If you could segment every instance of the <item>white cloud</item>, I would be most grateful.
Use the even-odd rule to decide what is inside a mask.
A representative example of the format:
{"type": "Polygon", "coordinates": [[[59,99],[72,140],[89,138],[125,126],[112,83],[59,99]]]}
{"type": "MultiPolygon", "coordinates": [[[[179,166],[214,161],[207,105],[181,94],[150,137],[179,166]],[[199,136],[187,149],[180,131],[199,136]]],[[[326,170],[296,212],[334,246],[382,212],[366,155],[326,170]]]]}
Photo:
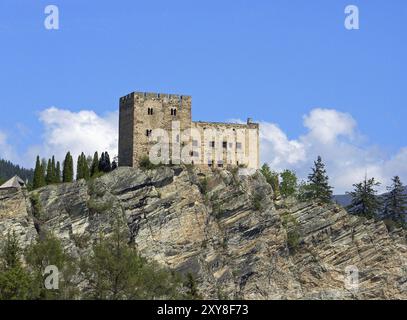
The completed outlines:
{"type": "Polygon", "coordinates": [[[290,166],[297,166],[305,161],[306,153],[305,147],[301,142],[294,140],[289,140],[286,134],[275,124],[265,122],[261,122],[260,129],[260,138],[261,144],[260,148],[264,161],[266,161],[276,170],[282,170],[290,166]]]}
{"type": "Polygon", "coordinates": [[[4,132],[0,131],[0,158],[12,161],[15,160],[16,160],[16,153],[14,149],[9,143],[7,138],[8,138],[6,134],[4,132]]]}
{"type": "Polygon", "coordinates": [[[49,157],[54,155],[61,161],[63,160],[67,151],[72,153],[75,161],[77,156],[82,152],[88,155],[92,155],[96,151],[101,152],[108,151],[112,158],[117,155],[118,135],[118,113],[110,113],[104,116],[99,116],[93,111],[86,110],[75,112],[51,107],[41,112],[39,118],[44,126],[43,143],[40,145],[31,146],[27,153],[32,162],[36,155],[39,154],[43,157],[49,157]]]}
{"type": "Polygon", "coordinates": [[[361,137],[357,132],[357,124],[351,115],[332,109],[326,109],[316,108],[303,117],[303,126],[309,130],[304,134],[293,140],[289,140],[286,134],[274,123],[261,122],[261,157],[263,162],[268,162],[273,169],[279,171],[286,168],[295,170],[301,179],[305,179],[310,171],[313,162],[317,156],[321,155],[326,165],[327,171],[336,193],[342,193],[351,189],[353,184],[360,181],[365,175],[372,176],[383,183],[380,191],[384,191],[386,185],[392,176],[399,175],[407,182],[407,147],[400,150],[397,154],[390,157],[385,155],[380,149],[374,146],[360,146],[361,137]]]}
{"type": "Polygon", "coordinates": [[[326,109],[316,108],[311,111],[310,114],[303,117],[303,123],[305,127],[309,129],[309,135],[314,140],[324,144],[334,143],[338,136],[346,136],[344,137],[352,138],[354,134],[354,130],[356,126],[356,121],[352,117],[352,116],[346,113],[339,112],[333,109],[326,109]]]}

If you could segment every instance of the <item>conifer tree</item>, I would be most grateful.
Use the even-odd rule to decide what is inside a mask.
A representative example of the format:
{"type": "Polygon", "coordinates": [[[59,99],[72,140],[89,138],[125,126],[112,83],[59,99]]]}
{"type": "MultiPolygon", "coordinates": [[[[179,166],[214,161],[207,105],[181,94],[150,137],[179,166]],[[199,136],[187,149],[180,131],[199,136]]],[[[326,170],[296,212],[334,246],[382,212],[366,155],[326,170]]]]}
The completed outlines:
{"type": "Polygon", "coordinates": [[[18,239],[14,233],[9,232],[6,239],[0,243],[0,300],[26,300],[31,298],[32,279],[29,274],[24,268],[20,258],[22,251],[18,239]]]}
{"type": "Polygon", "coordinates": [[[105,161],[104,172],[111,172],[112,170],[111,162],[110,157],[108,152],[105,152],[105,161]]]}
{"type": "Polygon", "coordinates": [[[48,161],[47,167],[46,180],[46,184],[48,185],[53,183],[53,172],[52,161],[50,158],[48,161]]]}
{"type": "Polygon", "coordinates": [[[83,179],[88,180],[90,177],[89,167],[88,166],[87,159],[84,153],[82,152],[80,156],[78,157],[77,166],[77,180],[83,179]]]}
{"type": "Polygon", "coordinates": [[[116,169],[117,169],[118,165],[117,167],[117,163],[115,159],[112,163],[112,171],[116,169]]]}
{"type": "Polygon", "coordinates": [[[64,183],[73,181],[73,159],[70,153],[71,152],[68,152],[65,158],[65,160],[63,166],[63,181],[64,183]]]}
{"type": "Polygon", "coordinates": [[[94,155],[91,167],[91,169],[90,173],[91,177],[93,177],[99,173],[99,159],[98,152],[95,152],[94,155]]]}
{"type": "Polygon", "coordinates": [[[37,189],[42,187],[45,186],[45,178],[43,173],[43,169],[42,165],[40,161],[40,157],[38,156],[37,156],[35,168],[34,172],[33,185],[33,189],[37,189]]]}
{"type": "Polygon", "coordinates": [[[82,154],[82,159],[83,157],[82,163],[83,169],[83,176],[85,180],[89,180],[90,178],[90,170],[88,165],[88,161],[87,158],[83,152],[82,154]]]}
{"type": "Polygon", "coordinates": [[[52,169],[52,172],[51,183],[57,183],[56,180],[56,168],[55,157],[53,154],[51,162],[52,169]]]}
{"type": "Polygon", "coordinates": [[[60,163],[58,160],[56,164],[55,175],[55,183],[61,183],[61,168],[60,163]]]}
{"type": "Polygon", "coordinates": [[[407,207],[407,196],[405,188],[398,175],[392,178],[392,182],[391,186],[387,187],[388,193],[384,197],[384,213],[385,217],[398,222],[402,223],[406,223],[407,207]]]}
{"type": "Polygon", "coordinates": [[[79,156],[78,157],[76,169],[77,171],[76,176],[76,180],[84,179],[83,178],[83,170],[82,157],[81,155],[79,156]]]}
{"type": "Polygon", "coordinates": [[[103,151],[99,160],[98,168],[99,172],[103,172],[104,170],[103,171],[105,160],[105,154],[103,151]]]}
{"type": "Polygon", "coordinates": [[[308,177],[308,183],[306,186],[305,198],[308,199],[318,200],[329,204],[332,200],[332,188],[329,184],[329,178],[326,173],[325,166],[320,155],[314,163],[314,167],[312,169],[312,173],[308,177]]]}
{"type": "Polygon", "coordinates": [[[380,199],[377,196],[377,192],[376,187],[381,184],[373,178],[369,179],[365,176],[364,181],[353,185],[355,190],[351,192],[347,192],[352,198],[351,204],[347,208],[348,212],[352,214],[363,216],[367,218],[373,218],[377,214],[381,207],[380,199]]]}

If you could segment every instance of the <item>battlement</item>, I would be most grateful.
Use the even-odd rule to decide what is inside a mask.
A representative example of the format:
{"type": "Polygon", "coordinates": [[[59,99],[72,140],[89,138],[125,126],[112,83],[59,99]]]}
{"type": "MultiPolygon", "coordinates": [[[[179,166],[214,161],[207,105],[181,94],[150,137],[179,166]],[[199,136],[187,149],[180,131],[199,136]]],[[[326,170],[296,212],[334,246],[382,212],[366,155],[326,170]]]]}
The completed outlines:
{"type": "Polygon", "coordinates": [[[159,100],[163,99],[174,100],[191,100],[191,96],[187,95],[173,94],[164,93],[142,92],[132,92],[120,98],[120,102],[125,102],[129,100],[133,100],[137,98],[139,99],[152,100],[159,100]]]}

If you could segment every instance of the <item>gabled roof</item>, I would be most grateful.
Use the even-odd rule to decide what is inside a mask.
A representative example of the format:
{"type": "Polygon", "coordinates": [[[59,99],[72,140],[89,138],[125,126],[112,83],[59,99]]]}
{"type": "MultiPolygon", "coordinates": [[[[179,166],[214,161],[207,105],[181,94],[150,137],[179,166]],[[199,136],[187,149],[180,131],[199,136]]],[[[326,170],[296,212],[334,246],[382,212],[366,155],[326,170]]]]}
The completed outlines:
{"type": "Polygon", "coordinates": [[[16,188],[18,189],[27,187],[24,181],[19,177],[17,175],[12,178],[4,183],[4,184],[0,186],[0,189],[16,188]]]}

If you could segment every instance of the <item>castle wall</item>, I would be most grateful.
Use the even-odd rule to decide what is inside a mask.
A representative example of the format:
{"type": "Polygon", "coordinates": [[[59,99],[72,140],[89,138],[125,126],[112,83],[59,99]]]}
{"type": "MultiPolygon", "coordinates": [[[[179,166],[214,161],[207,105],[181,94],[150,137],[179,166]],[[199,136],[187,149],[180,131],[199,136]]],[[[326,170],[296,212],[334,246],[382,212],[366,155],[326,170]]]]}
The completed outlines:
{"type": "Polygon", "coordinates": [[[225,167],[229,165],[240,165],[255,169],[259,169],[259,125],[254,123],[240,124],[204,122],[192,122],[191,111],[191,97],[180,95],[134,92],[120,99],[119,150],[119,166],[136,166],[143,157],[155,154],[154,146],[157,145],[157,138],[169,142],[168,156],[164,163],[179,163],[179,159],[187,163],[192,163],[206,167],[225,167]]]}
{"type": "Polygon", "coordinates": [[[147,93],[133,92],[129,98],[124,97],[120,99],[121,111],[124,111],[120,118],[121,123],[123,123],[123,130],[119,130],[125,137],[119,139],[119,159],[120,165],[129,166],[128,155],[130,153],[131,162],[131,166],[136,166],[142,157],[148,155],[151,148],[156,142],[151,139],[151,135],[155,129],[164,129],[168,134],[168,138],[170,145],[169,150],[172,150],[173,135],[176,140],[176,135],[172,132],[173,124],[178,123],[180,130],[188,130],[191,126],[191,96],[168,94],[147,93]],[[147,129],[152,131],[150,135],[147,135],[147,129]],[[124,160],[122,163],[120,155],[124,156],[124,160]],[[133,114],[128,110],[133,109],[133,114]],[[131,130],[128,126],[132,126],[131,130]],[[129,117],[130,120],[125,119],[129,117]],[[120,141],[123,141],[121,145],[120,141]],[[122,154],[120,150],[123,150],[122,154]]]}
{"type": "Polygon", "coordinates": [[[258,169],[260,164],[259,153],[259,125],[254,123],[242,124],[207,122],[193,122],[191,131],[194,156],[193,161],[207,167],[244,166],[253,169],[258,169]]]}

